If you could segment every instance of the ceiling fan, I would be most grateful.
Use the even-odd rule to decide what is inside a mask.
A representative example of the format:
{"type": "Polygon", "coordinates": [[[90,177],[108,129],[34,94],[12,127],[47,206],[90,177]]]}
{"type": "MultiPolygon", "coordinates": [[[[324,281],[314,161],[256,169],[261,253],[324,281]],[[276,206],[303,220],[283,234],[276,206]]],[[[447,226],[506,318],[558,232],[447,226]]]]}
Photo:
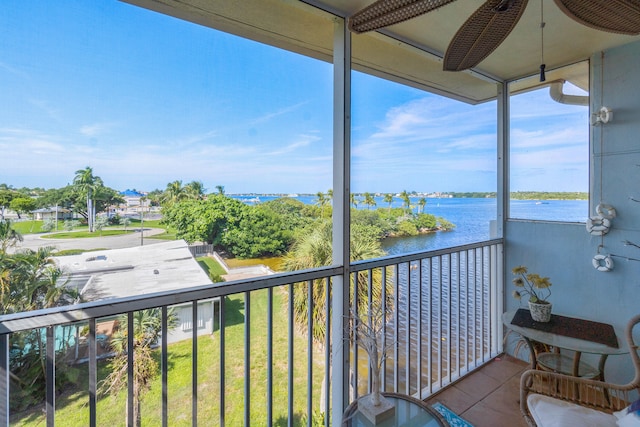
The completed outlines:
{"type": "MultiPolygon", "coordinates": [[[[524,11],[528,0],[488,0],[473,13],[459,29],[450,43],[445,54],[443,67],[445,71],[460,71],[474,67],[494,51],[506,38],[516,25],[524,11]]],[[[554,0],[557,6],[568,16],[578,22],[589,27],[604,31],[632,35],[640,35],[640,0],[554,0]]],[[[356,33],[362,33],[402,22],[435,10],[456,0],[378,0],[349,17],[349,29],[356,33]]]]}

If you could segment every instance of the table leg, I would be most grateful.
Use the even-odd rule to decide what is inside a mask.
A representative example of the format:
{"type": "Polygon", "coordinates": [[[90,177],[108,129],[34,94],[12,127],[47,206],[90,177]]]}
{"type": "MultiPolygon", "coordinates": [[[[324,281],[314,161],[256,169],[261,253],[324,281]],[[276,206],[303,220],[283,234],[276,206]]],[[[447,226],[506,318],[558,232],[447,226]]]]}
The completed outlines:
{"type": "MultiPolygon", "coordinates": [[[[573,362],[573,364],[572,375],[577,378],[579,377],[579,367],[581,355],[581,351],[575,351],[573,362]]],[[[579,390],[579,386],[576,382],[576,384],[574,384],[574,394],[576,398],[579,398],[580,391],[579,390]]]]}
{"type": "MultiPolygon", "coordinates": [[[[604,369],[605,365],[608,355],[606,354],[602,354],[599,361],[598,368],[600,372],[599,375],[599,380],[603,382],[604,382],[604,369]]],[[[610,403],[610,400],[608,391],[605,387],[603,390],[604,397],[607,403],[610,403]]]]}
{"type": "Polygon", "coordinates": [[[573,366],[572,375],[575,377],[579,377],[579,367],[581,355],[581,352],[577,351],[575,351],[573,362],[573,366]]]}
{"type": "Polygon", "coordinates": [[[606,361],[608,357],[608,355],[606,354],[602,354],[599,361],[598,368],[600,372],[599,379],[604,382],[604,369],[606,361]]]}
{"type": "Polygon", "coordinates": [[[532,342],[528,337],[522,336],[526,343],[529,349],[530,353],[531,365],[531,369],[537,369],[537,359],[535,350],[534,346],[532,342]]]}

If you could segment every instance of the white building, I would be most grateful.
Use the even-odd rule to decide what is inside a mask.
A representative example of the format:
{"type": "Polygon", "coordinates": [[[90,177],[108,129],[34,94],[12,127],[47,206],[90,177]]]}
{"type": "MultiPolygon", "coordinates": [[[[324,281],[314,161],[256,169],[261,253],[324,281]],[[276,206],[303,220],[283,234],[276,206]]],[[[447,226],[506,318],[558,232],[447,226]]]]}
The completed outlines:
{"type": "MultiPolygon", "coordinates": [[[[68,280],[67,285],[77,288],[85,301],[126,298],[178,289],[184,289],[213,284],[207,275],[192,256],[185,241],[179,240],[138,247],[87,252],[79,255],[56,257],[56,262],[65,273],[68,280]]],[[[193,326],[198,327],[198,335],[209,334],[214,332],[217,303],[215,299],[199,301],[197,318],[194,323],[191,303],[175,306],[178,324],[168,335],[169,342],[175,342],[192,337],[193,326]]]]}

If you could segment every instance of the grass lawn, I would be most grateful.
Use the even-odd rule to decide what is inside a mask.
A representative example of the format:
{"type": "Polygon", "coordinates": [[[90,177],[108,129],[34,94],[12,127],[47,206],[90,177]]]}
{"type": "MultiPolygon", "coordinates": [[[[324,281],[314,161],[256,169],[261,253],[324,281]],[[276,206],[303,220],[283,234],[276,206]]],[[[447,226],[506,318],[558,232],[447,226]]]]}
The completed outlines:
{"type": "MultiPolygon", "coordinates": [[[[28,221],[12,222],[12,227],[22,235],[38,233],[45,233],[41,228],[43,221],[29,220],[28,221]]],[[[175,230],[170,229],[167,225],[161,224],[160,220],[144,220],[144,227],[165,229],[165,233],[160,234],[149,238],[153,238],[169,240],[176,240],[175,230]]],[[[96,237],[96,233],[99,237],[99,232],[93,233],[86,233],[86,235],[80,235],[76,233],[89,230],[87,225],[82,225],[74,228],[75,233],[67,237],[96,237]]],[[[127,228],[127,232],[131,232],[136,228],[140,227],[140,219],[131,219],[130,225],[127,228]]],[[[64,236],[55,238],[67,238],[64,234],[69,233],[64,230],[64,220],[58,221],[58,232],[64,236]]],[[[115,227],[110,226],[103,229],[103,235],[108,235],[104,232],[115,227]]],[[[123,226],[115,226],[117,229],[121,230],[123,226]]],[[[54,229],[53,233],[57,233],[54,229]]]]}
{"type": "Polygon", "coordinates": [[[210,278],[213,275],[218,275],[220,276],[226,274],[226,272],[222,266],[214,259],[210,257],[201,257],[195,258],[201,267],[207,274],[210,278]]]}
{"type": "MultiPolygon", "coordinates": [[[[251,293],[250,350],[250,372],[244,370],[245,299],[243,294],[232,295],[226,298],[225,303],[225,424],[231,426],[243,425],[245,395],[244,390],[244,381],[246,374],[250,380],[250,426],[266,425],[266,405],[267,361],[266,356],[268,291],[261,290],[251,293]]],[[[220,418],[220,329],[210,335],[201,336],[197,343],[198,365],[198,425],[218,425],[220,418]]],[[[191,426],[191,411],[192,343],[190,339],[170,345],[168,349],[168,386],[169,426],[191,426]]],[[[288,334],[284,290],[276,289],[273,293],[273,401],[274,426],[285,426],[287,418],[288,334]]],[[[75,387],[68,388],[56,398],[56,421],[66,426],[87,426],[89,416],[87,382],[88,366],[81,365],[76,368],[80,379],[75,387]]],[[[298,333],[294,333],[294,425],[302,425],[303,415],[306,411],[307,371],[307,339],[298,333]]],[[[121,391],[118,395],[99,398],[97,405],[97,424],[104,426],[124,425],[126,393],[121,391]]],[[[142,425],[161,425],[162,397],[161,381],[159,372],[142,399],[142,425]]],[[[312,383],[313,408],[318,409],[324,371],[323,354],[315,350],[312,383]]],[[[41,408],[35,408],[28,412],[16,415],[10,420],[13,426],[40,426],[46,424],[41,408]]],[[[99,367],[99,380],[107,375],[108,363],[100,362],[99,367]]]]}
{"type": "Polygon", "coordinates": [[[96,231],[92,233],[88,231],[79,231],[63,232],[48,234],[41,237],[45,239],[50,238],[54,239],[77,238],[90,238],[101,237],[114,236],[133,233],[134,231],[133,229],[129,229],[125,230],[120,228],[114,229],[107,228],[100,231],[96,231]]]}
{"type": "MultiPolygon", "coordinates": [[[[11,224],[12,228],[17,231],[22,235],[27,234],[38,233],[43,232],[41,228],[43,221],[28,220],[30,221],[24,221],[18,222],[12,221],[11,224]]],[[[62,229],[62,223],[61,221],[58,228],[62,229]]]]}
{"type": "MultiPolygon", "coordinates": [[[[162,220],[144,220],[143,224],[145,228],[158,228],[166,230],[164,233],[146,237],[145,238],[153,239],[168,240],[177,240],[176,231],[165,224],[160,222],[162,220]]],[[[131,219],[131,226],[139,228],[140,226],[140,219],[131,219]]]]}

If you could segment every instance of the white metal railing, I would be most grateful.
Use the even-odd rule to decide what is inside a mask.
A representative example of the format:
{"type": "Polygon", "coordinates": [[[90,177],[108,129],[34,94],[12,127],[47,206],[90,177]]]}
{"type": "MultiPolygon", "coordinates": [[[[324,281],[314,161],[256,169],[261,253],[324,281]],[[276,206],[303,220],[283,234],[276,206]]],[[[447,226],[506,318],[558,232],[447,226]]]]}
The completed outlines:
{"type": "MultiPolygon", "coordinates": [[[[311,425],[319,413],[330,414],[330,386],[341,386],[354,397],[367,391],[370,383],[366,364],[351,357],[352,384],[331,384],[329,367],[331,339],[331,279],[343,273],[342,267],[325,267],[316,269],[121,299],[0,316],[0,426],[19,420],[20,414],[10,414],[11,377],[12,343],[19,334],[40,329],[45,345],[41,352],[46,371],[43,404],[47,425],[69,424],[56,417],[56,368],[71,353],[59,347],[58,330],[63,326],[86,327],[87,362],[84,367],[86,390],[79,398],[87,400],[80,417],[85,425],[102,425],[99,408],[105,407],[98,395],[102,364],[110,359],[101,359],[101,339],[98,328],[102,320],[127,316],[128,348],[134,348],[134,314],[140,310],[160,308],[163,332],[156,348],[160,364],[159,413],[147,414],[143,405],[141,411],[144,424],[175,425],[174,411],[183,411],[181,425],[191,418],[191,424],[248,425],[271,425],[286,419],[288,425],[311,425]],[[190,304],[192,328],[190,356],[191,391],[174,390],[171,363],[173,345],[168,342],[168,314],[173,306],[190,304]],[[199,301],[216,300],[216,327],[211,334],[198,337],[199,301]],[[241,343],[232,339],[231,329],[242,327],[241,343]],[[215,384],[202,379],[204,373],[217,372],[215,384]],[[215,356],[207,352],[211,337],[215,342],[215,356]],[[256,365],[265,367],[257,378],[256,365]],[[310,334],[301,333],[303,329],[319,332],[310,334]],[[255,395],[264,386],[264,396],[255,395]],[[237,388],[242,401],[235,399],[237,388]],[[214,415],[206,408],[215,408],[214,415]]],[[[353,283],[364,279],[370,296],[376,283],[385,283],[382,302],[393,305],[393,318],[386,327],[385,337],[396,345],[383,370],[383,384],[386,390],[425,397],[478,367],[501,351],[500,316],[502,309],[502,240],[494,240],[445,250],[411,254],[355,263],[349,267],[353,283]]],[[[134,425],[133,370],[135,351],[127,353],[127,399],[122,412],[129,425],[134,425]]],[[[349,340],[353,355],[358,353],[357,341],[349,340]]],[[[358,306],[358,297],[351,297],[352,306],[358,306]]],[[[323,423],[328,426],[331,421],[326,415],[323,423]]]]}

